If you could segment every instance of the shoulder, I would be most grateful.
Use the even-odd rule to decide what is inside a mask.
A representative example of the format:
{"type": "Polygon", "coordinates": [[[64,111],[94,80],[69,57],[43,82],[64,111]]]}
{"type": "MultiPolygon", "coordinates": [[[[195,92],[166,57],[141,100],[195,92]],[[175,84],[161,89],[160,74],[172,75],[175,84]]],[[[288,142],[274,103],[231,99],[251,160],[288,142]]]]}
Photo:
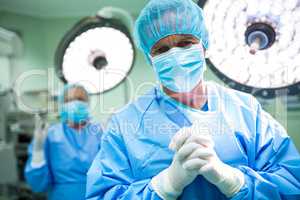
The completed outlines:
{"type": "Polygon", "coordinates": [[[146,112],[153,110],[156,104],[157,92],[157,88],[154,87],[149,91],[145,94],[137,98],[136,100],[129,103],[125,106],[118,112],[113,115],[109,121],[108,125],[108,129],[119,129],[120,125],[125,126],[129,126],[133,127],[138,125],[146,112]]]}
{"type": "Polygon", "coordinates": [[[242,109],[253,112],[254,111],[256,112],[257,110],[260,105],[257,99],[251,94],[243,92],[233,89],[224,86],[218,85],[220,84],[213,83],[220,97],[221,98],[225,101],[226,105],[232,105],[237,106],[242,109]]]}
{"type": "Polygon", "coordinates": [[[61,137],[63,137],[63,123],[59,122],[59,123],[50,124],[48,128],[48,130],[47,139],[52,141],[53,140],[60,140],[61,137]]]}
{"type": "Polygon", "coordinates": [[[87,126],[89,127],[87,128],[93,132],[97,132],[102,133],[103,131],[103,127],[101,123],[99,122],[94,121],[90,121],[87,126]]]}
{"type": "Polygon", "coordinates": [[[87,125],[86,129],[85,127],[86,133],[87,133],[91,136],[90,139],[93,140],[95,136],[100,141],[103,135],[104,130],[102,124],[100,122],[90,121],[87,125]]]}
{"type": "Polygon", "coordinates": [[[63,131],[63,127],[62,123],[56,123],[54,124],[50,124],[48,128],[48,135],[51,135],[56,134],[61,132],[62,129],[63,131]]]}

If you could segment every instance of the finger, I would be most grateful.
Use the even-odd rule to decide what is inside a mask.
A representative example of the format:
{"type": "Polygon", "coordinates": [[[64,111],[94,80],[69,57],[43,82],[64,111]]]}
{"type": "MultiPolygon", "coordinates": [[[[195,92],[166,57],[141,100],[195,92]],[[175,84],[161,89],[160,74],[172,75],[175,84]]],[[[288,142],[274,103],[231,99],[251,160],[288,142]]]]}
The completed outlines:
{"type": "Polygon", "coordinates": [[[41,123],[40,116],[37,114],[34,115],[35,124],[35,128],[37,128],[41,126],[41,123]]]}
{"type": "Polygon", "coordinates": [[[190,133],[189,128],[183,127],[185,128],[180,129],[175,135],[172,139],[170,143],[169,147],[171,150],[178,151],[182,146],[188,138],[190,135],[190,133]]]}
{"type": "Polygon", "coordinates": [[[182,167],[187,170],[195,170],[200,169],[208,163],[208,161],[197,158],[193,159],[191,159],[184,162],[182,167]]]}
{"type": "Polygon", "coordinates": [[[199,144],[195,143],[189,143],[184,145],[178,150],[177,155],[178,159],[181,160],[182,160],[189,156],[194,151],[198,148],[199,148],[199,144]]]}
{"type": "Polygon", "coordinates": [[[201,147],[203,148],[198,148],[189,155],[187,159],[192,159],[197,158],[204,159],[204,160],[209,158],[213,156],[214,155],[214,151],[213,153],[212,149],[201,147]]]}
{"type": "Polygon", "coordinates": [[[43,131],[44,136],[45,135],[47,135],[49,127],[49,124],[47,123],[45,123],[43,131]]]}
{"type": "Polygon", "coordinates": [[[210,172],[213,167],[211,163],[208,163],[206,164],[201,167],[200,168],[198,171],[199,174],[206,174],[209,170],[210,172]]]}
{"type": "Polygon", "coordinates": [[[194,134],[190,136],[186,141],[186,143],[193,142],[203,145],[205,147],[213,147],[214,145],[213,139],[209,136],[202,135],[198,134],[194,134]]]}
{"type": "Polygon", "coordinates": [[[45,129],[48,129],[49,127],[49,123],[46,122],[45,125],[45,129]]]}

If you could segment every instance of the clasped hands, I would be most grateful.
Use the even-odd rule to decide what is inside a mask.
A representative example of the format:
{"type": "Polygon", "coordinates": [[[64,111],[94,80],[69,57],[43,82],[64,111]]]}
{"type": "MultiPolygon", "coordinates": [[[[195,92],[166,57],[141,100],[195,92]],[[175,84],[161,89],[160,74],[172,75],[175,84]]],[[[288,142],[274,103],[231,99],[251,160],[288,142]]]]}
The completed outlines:
{"type": "Polygon", "coordinates": [[[179,130],[174,136],[169,144],[169,148],[175,152],[171,165],[156,176],[152,178],[151,184],[159,196],[164,199],[176,199],[182,192],[185,187],[191,183],[199,175],[203,176],[206,180],[215,185],[216,185],[219,190],[228,197],[232,197],[234,195],[241,189],[244,184],[244,175],[241,171],[226,164],[221,161],[214,149],[214,141],[208,128],[197,123],[196,123],[189,127],[185,127],[179,130]]]}

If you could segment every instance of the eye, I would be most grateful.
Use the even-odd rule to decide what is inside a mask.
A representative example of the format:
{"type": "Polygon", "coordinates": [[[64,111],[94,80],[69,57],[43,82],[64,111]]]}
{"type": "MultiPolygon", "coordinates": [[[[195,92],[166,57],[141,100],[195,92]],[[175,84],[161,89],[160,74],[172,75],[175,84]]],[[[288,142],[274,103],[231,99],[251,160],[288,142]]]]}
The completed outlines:
{"type": "Polygon", "coordinates": [[[86,99],[82,97],[78,98],[75,100],[82,101],[86,101],[86,99]]]}
{"type": "Polygon", "coordinates": [[[177,43],[177,47],[182,47],[180,48],[189,47],[194,44],[192,41],[179,41],[181,42],[177,43]]]}
{"type": "Polygon", "coordinates": [[[163,47],[158,48],[155,52],[156,55],[164,53],[170,50],[170,47],[166,46],[161,46],[163,47]]]}
{"type": "Polygon", "coordinates": [[[85,102],[88,100],[84,97],[70,97],[72,98],[65,99],[65,102],[77,101],[81,101],[85,102]]]}

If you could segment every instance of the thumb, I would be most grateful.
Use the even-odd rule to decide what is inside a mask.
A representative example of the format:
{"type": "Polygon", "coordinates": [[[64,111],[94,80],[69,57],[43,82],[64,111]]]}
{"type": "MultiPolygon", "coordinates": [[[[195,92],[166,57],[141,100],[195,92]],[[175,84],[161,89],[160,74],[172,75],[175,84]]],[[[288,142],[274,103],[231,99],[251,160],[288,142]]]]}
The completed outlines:
{"type": "Polygon", "coordinates": [[[46,137],[48,133],[49,125],[48,123],[45,123],[42,131],[42,135],[45,137],[46,137]]]}

